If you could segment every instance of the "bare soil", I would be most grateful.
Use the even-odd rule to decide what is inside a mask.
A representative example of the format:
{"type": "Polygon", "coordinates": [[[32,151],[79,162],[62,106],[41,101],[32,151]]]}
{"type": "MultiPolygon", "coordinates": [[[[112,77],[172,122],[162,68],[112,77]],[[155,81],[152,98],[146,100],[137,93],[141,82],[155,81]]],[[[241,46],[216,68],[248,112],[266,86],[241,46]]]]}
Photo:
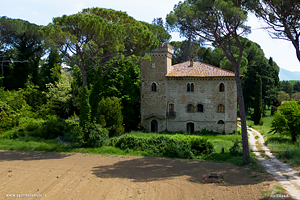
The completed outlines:
{"type": "Polygon", "coordinates": [[[160,199],[164,200],[189,199],[220,199],[224,200],[237,199],[242,199],[246,200],[255,199],[264,199],[263,192],[270,190],[278,183],[269,175],[260,175],[246,168],[240,167],[227,163],[203,162],[188,160],[153,157],[109,156],[84,154],[70,154],[12,151],[8,151],[0,150],[0,199],[14,199],[22,195],[28,199],[82,199],[86,200],[101,199],[150,199],[155,200],[160,199]],[[222,181],[210,183],[203,181],[203,177],[206,177],[210,173],[215,173],[222,174],[222,181]],[[29,197],[35,195],[41,197],[29,197]],[[15,195],[14,197],[6,195],[15,195]]]}

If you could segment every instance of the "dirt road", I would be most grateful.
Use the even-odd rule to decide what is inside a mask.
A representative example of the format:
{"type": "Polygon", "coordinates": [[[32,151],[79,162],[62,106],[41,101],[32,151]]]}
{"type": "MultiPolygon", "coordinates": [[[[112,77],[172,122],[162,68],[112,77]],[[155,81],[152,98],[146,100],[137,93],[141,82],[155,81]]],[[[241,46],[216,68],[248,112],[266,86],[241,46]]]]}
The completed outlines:
{"type": "Polygon", "coordinates": [[[263,191],[269,190],[277,183],[269,176],[259,177],[253,176],[249,169],[239,167],[226,163],[202,162],[190,160],[171,159],[167,158],[106,156],[83,154],[75,154],[71,155],[55,153],[27,152],[17,151],[4,151],[0,150],[0,199],[14,199],[22,195],[28,199],[49,199],[53,200],[64,199],[110,199],[156,199],[170,200],[183,199],[248,199],[259,199],[263,198],[263,191]],[[204,184],[202,181],[203,176],[209,173],[222,173],[224,179],[224,183],[208,183],[204,184]]]}

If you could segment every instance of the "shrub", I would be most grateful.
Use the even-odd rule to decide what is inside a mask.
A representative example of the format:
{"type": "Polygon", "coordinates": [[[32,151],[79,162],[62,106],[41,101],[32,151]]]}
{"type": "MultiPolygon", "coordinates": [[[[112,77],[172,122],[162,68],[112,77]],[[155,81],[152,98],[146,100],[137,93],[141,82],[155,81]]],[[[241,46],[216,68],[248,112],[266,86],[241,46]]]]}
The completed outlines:
{"type": "Polygon", "coordinates": [[[104,143],[104,142],[108,137],[108,130],[104,128],[102,128],[99,124],[91,123],[87,123],[84,128],[81,127],[75,124],[71,127],[70,136],[70,140],[71,138],[74,142],[79,144],[83,146],[90,147],[101,147],[104,143]]]}
{"type": "Polygon", "coordinates": [[[30,116],[31,114],[30,110],[31,108],[26,102],[24,99],[24,94],[23,96],[22,91],[4,91],[4,88],[0,88],[0,133],[2,129],[3,130],[7,130],[11,128],[19,125],[19,122],[22,117],[30,116]]]}
{"type": "Polygon", "coordinates": [[[63,136],[64,135],[68,132],[69,128],[67,123],[66,123],[64,119],[58,118],[57,119],[53,119],[46,122],[44,126],[42,128],[40,133],[41,133],[40,137],[47,139],[53,139],[59,136],[59,135],[63,136]]]}
{"type": "Polygon", "coordinates": [[[167,136],[156,136],[149,138],[142,138],[136,137],[128,134],[124,134],[126,135],[121,136],[115,144],[115,146],[119,148],[124,150],[128,149],[132,149],[141,151],[145,151],[151,154],[156,154],[168,157],[191,158],[195,155],[210,154],[213,150],[213,144],[204,139],[197,137],[193,137],[181,135],[167,136]]]}
{"type": "Polygon", "coordinates": [[[192,150],[194,154],[194,155],[209,154],[213,152],[214,147],[212,143],[206,139],[204,139],[199,137],[195,137],[190,140],[192,150]]]}
{"type": "Polygon", "coordinates": [[[121,108],[122,109],[119,101],[118,98],[114,97],[107,97],[106,99],[102,99],[99,104],[98,116],[96,116],[96,122],[109,130],[109,137],[118,136],[123,134],[124,132],[123,119],[121,108]]]}
{"type": "Polygon", "coordinates": [[[88,136],[87,143],[86,141],[86,146],[93,147],[101,147],[106,139],[108,138],[109,133],[107,129],[103,128],[99,125],[94,123],[89,123],[83,130],[84,134],[88,136]]]}
{"type": "Polygon", "coordinates": [[[232,148],[231,146],[229,150],[232,155],[238,155],[242,154],[242,149],[240,143],[241,145],[241,141],[237,140],[235,140],[233,145],[232,148]]]}

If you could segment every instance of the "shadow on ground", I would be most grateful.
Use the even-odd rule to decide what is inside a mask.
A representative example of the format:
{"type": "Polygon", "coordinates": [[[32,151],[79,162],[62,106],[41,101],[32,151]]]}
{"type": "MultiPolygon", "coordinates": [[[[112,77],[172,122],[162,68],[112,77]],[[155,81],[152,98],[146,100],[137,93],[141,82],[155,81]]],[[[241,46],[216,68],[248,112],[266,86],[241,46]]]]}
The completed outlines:
{"type": "Polygon", "coordinates": [[[39,152],[22,151],[10,150],[0,150],[0,162],[7,161],[23,160],[26,161],[34,160],[53,159],[60,159],[68,156],[67,154],[54,152],[47,152],[49,153],[39,152]]]}
{"type": "Polygon", "coordinates": [[[197,183],[202,183],[202,179],[204,175],[211,173],[222,173],[226,185],[243,185],[256,184],[261,181],[268,180],[275,180],[270,176],[261,180],[257,177],[251,178],[251,174],[249,169],[241,167],[238,167],[232,164],[228,163],[204,162],[195,161],[191,160],[186,160],[165,158],[153,157],[145,157],[122,161],[110,165],[94,167],[92,171],[94,175],[100,178],[120,178],[131,179],[136,182],[143,182],[156,181],[173,178],[181,176],[186,176],[186,180],[197,183]]]}

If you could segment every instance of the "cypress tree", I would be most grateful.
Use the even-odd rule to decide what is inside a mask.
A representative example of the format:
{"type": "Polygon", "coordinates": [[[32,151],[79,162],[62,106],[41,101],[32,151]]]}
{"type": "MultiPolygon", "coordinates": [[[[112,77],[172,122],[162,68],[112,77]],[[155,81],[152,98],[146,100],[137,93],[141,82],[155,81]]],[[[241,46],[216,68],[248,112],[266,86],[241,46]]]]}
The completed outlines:
{"type": "Polygon", "coordinates": [[[255,125],[257,125],[259,124],[261,120],[262,110],[262,83],[261,76],[259,75],[257,75],[256,87],[255,94],[254,109],[253,120],[255,125]]]}

